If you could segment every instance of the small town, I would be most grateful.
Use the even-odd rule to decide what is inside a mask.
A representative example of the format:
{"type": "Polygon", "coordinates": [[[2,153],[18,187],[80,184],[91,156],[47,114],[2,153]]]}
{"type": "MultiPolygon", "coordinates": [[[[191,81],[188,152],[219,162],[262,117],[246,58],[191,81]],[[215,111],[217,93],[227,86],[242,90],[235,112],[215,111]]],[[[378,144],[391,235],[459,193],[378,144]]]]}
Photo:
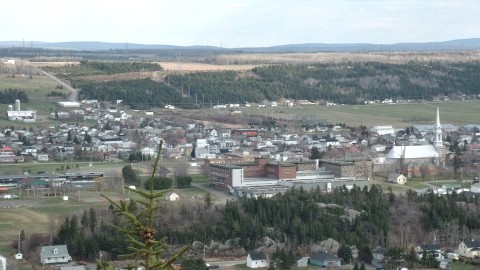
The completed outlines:
{"type": "Polygon", "coordinates": [[[293,269],[366,270],[480,270],[480,27],[480,6],[468,0],[444,1],[429,0],[415,1],[390,0],[280,1],[267,0],[161,1],[26,1],[5,1],[0,22],[4,26],[0,35],[0,270],[198,270],[293,269]]]}

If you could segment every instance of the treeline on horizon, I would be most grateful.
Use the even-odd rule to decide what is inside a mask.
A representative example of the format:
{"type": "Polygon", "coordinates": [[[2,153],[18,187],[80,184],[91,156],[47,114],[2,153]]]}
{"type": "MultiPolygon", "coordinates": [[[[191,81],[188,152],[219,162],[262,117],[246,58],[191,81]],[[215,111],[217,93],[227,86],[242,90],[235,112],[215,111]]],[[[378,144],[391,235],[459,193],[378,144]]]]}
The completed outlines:
{"type": "Polygon", "coordinates": [[[218,104],[235,103],[244,104],[245,102],[258,103],[283,99],[304,100],[315,102],[332,102],[340,104],[364,104],[365,101],[390,99],[397,100],[431,100],[435,97],[443,96],[460,97],[477,97],[480,93],[480,63],[431,63],[427,65],[419,63],[397,64],[390,64],[374,62],[360,63],[326,64],[308,65],[274,65],[257,67],[248,71],[230,71],[198,72],[182,74],[167,74],[163,82],[158,82],[150,79],[97,82],[72,79],[75,86],[81,88],[80,97],[84,99],[95,99],[112,102],[118,99],[135,109],[159,107],[170,104],[185,108],[196,108],[207,107],[218,104]]]}
{"type": "MultiPolygon", "coordinates": [[[[344,187],[335,189],[332,193],[324,193],[319,190],[306,191],[302,189],[294,189],[270,198],[250,198],[242,197],[235,201],[228,201],[225,206],[184,202],[174,204],[162,203],[154,226],[159,238],[168,237],[168,243],[174,246],[191,245],[195,240],[208,244],[212,241],[223,242],[230,239],[238,239],[236,248],[244,248],[247,252],[258,247],[256,242],[265,236],[284,245],[285,248],[299,254],[308,252],[311,246],[329,238],[338,241],[342,247],[355,246],[359,249],[359,259],[370,264],[373,249],[378,246],[388,248],[391,253],[396,252],[397,256],[406,256],[411,249],[421,243],[437,243],[444,247],[456,247],[463,240],[467,240],[478,234],[480,227],[480,203],[478,198],[469,198],[462,194],[437,195],[432,192],[422,195],[410,190],[405,194],[398,197],[390,191],[384,192],[380,186],[374,185],[362,189],[356,186],[350,190],[344,187]]],[[[94,259],[100,250],[109,252],[114,259],[127,250],[127,243],[124,236],[115,232],[109,224],[120,226],[124,222],[109,209],[99,210],[92,209],[65,219],[54,237],[54,244],[66,244],[71,254],[78,259],[94,259]]],[[[131,199],[127,206],[131,213],[138,213],[140,205],[131,199]]]]}

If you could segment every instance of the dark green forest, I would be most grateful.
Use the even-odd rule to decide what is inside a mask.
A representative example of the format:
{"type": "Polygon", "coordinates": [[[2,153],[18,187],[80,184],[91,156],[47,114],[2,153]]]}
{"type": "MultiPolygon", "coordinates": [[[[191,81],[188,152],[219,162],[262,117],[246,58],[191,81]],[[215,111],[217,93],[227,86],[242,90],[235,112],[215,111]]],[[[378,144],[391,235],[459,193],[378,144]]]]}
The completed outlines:
{"type": "MultiPolygon", "coordinates": [[[[175,204],[161,203],[155,228],[160,237],[168,237],[169,244],[176,246],[188,245],[195,241],[208,242],[239,238],[239,245],[248,251],[257,247],[257,239],[267,236],[297,252],[308,252],[309,246],[332,237],[343,246],[356,246],[359,250],[359,259],[365,262],[370,262],[373,249],[378,246],[388,247],[392,251],[408,256],[408,250],[421,243],[432,243],[434,233],[440,245],[444,247],[457,247],[460,240],[469,239],[480,230],[480,207],[478,199],[470,199],[462,195],[455,194],[440,196],[430,193],[421,196],[412,190],[401,196],[382,191],[379,186],[373,185],[368,189],[355,187],[351,190],[340,188],[331,193],[325,193],[315,190],[308,192],[301,189],[295,189],[271,198],[240,198],[235,201],[228,201],[226,205],[221,207],[208,204],[175,204]]],[[[100,250],[109,251],[114,258],[126,250],[126,243],[123,236],[116,234],[108,224],[120,225],[121,221],[110,209],[98,212],[92,209],[78,216],[72,216],[64,221],[55,237],[55,243],[60,244],[66,243],[74,256],[80,259],[93,259],[100,250]]],[[[138,212],[136,203],[132,199],[127,208],[133,213],[138,212]]]]}
{"type": "MultiPolygon", "coordinates": [[[[74,86],[81,89],[80,96],[81,99],[95,99],[105,101],[114,101],[118,99],[123,100],[124,104],[128,105],[133,109],[149,109],[153,107],[163,106],[167,104],[179,104],[176,102],[184,100],[181,94],[174,88],[163,83],[155,82],[149,79],[144,79],[140,80],[112,81],[100,83],[89,81],[78,81],[74,82],[74,86]]],[[[185,104],[185,107],[189,104],[185,104]]]]}
{"type": "MultiPolygon", "coordinates": [[[[339,103],[346,104],[363,104],[364,101],[389,99],[398,100],[431,100],[435,97],[446,96],[458,98],[463,96],[474,97],[480,95],[480,63],[431,63],[427,65],[419,63],[399,64],[390,64],[374,62],[358,63],[327,64],[307,65],[274,65],[257,67],[249,71],[198,72],[182,74],[167,74],[163,82],[159,82],[148,80],[129,80],[102,82],[90,82],[73,79],[74,85],[82,89],[81,97],[87,99],[96,99],[110,101],[122,99],[134,108],[145,107],[155,107],[171,104],[186,108],[198,107],[229,103],[260,102],[267,100],[289,99],[339,103]]],[[[102,70],[102,66],[93,62],[86,62],[97,70],[102,70]]]]}
{"type": "Polygon", "coordinates": [[[46,71],[50,72],[54,72],[63,77],[87,76],[92,75],[109,75],[114,74],[131,72],[150,71],[158,71],[162,69],[160,65],[152,63],[144,62],[115,62],[91,61],[81,60],[80,64],[76,64],[52,67],[47,66],[42,68],[46,71]]]}
{"type": "Polygon", "coordinates": [[[3,104],[9,104],[13,105],[17,99],[21,101],[23,103],[28,103],[29,101],[28,97],[25,92],[25,91],[19,89],[15,89],[9,88],[2,91],[0,91],[0,103],[3,104]]]}

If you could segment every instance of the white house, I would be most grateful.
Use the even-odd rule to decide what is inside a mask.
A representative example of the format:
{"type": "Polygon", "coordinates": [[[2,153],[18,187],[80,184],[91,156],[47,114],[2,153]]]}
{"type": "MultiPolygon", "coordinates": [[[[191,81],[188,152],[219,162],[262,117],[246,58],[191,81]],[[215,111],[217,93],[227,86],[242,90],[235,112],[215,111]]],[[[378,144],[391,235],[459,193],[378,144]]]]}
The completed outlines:
{"type": "Polygon", "coordinates": [[[268,258],[265,253],[261,252],[252,252],[248,254],[247,259],[247,267],[252,268],[256,268],[267,267],[269,266],[268,259],[268,258]]]}
{"type": "Polygon", "coordinates": [[[78,102],[65,101],[61,101],[57,103],[60,106],[66,108],[76,108],[80,107],[80,103],[78,102]]]}
{"type": "Polygon", "coordinates": [[[475,183],[471,185],[471,187],[470,191],[474,193],[480,193],[480,183],[475,183]]]}
{"type": "Polygon", "coordinates": [[[404,184],[407,182],[407,178],[402,174],[398,173],[390,173],[388,176],[388,181],[394,183],[403,185],[404,184]]]}
{"type": "Polygon", "coordinates": [[[463,241],[459,244],[458,253],[459,255],[464,257],[473,258],[480,255],[480,242],[475,240],[466,240],[468,241],[463,241]]]}
{"type": "Polygon", "coordinates": [[[174,192],[169,192],[165,194],[165,199],[168,201],[178,201],[180,199],[179,195],[174,192]]]}
{"type": "Polygon", "coordinates": [[[40,260],[42,264],[46,264],[67,263],[73,260],[72,259],[68,252],[67,247],[66,245],[57,245],[53,246],[42,246],[41,249],[40,256],[40,260]]]}
{"type": "Polygon", "coordinates": [[[8,269],[6,268],[7,266],[7,262],[6,257],[0,255],[0,270],[4,270],[8,269]]]}
{"type": "Polygon", "coordinates": [[[309,258],[307,257],[303,257],[296,260],[296,267],[300,268],[301,267],[307,267],[308,265],[309,258]]]}
{"type": "Polygon", "coordinates": [[[384,135],[389,134],[394,135],[395,133],[395,129],[390,125],[383,125],[379,126],[374,126],[371,128],[371,132],[374,132],[380,135],[384,135]]]}

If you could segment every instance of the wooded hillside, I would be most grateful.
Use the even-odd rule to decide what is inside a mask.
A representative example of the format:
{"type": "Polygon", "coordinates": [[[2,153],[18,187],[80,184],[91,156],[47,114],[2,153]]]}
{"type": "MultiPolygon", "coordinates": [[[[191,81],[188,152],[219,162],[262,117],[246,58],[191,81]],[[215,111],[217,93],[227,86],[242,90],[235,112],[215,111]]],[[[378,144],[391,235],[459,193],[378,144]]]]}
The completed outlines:
{"type": "Polygon", "coordinates": [[[390,99],[397,100],[431,100],[436,97],[447,96],[451,99],[458,99],[475,97],[480,94],[480,63],[422,63],[390,64],[374,62],[358,63],[325,64],[307,65],[276,65],[257,67],[248,71],[232,71],[200,72],[181,74],[168,74],[162,82],[146,80],[129,80],[102,82],[88,82],[81,80],[74,80],[74,84],[82,89],[81,98],[111,101],[121,99],[134,108],[139,108],[141,101],[152,107],[161,106],[167,103],[187,108],[229,103],[259,102],[283,99],[308,100],[315,102],[332,102],[344,104],[362,104],[366,101],[390,99]]]}

